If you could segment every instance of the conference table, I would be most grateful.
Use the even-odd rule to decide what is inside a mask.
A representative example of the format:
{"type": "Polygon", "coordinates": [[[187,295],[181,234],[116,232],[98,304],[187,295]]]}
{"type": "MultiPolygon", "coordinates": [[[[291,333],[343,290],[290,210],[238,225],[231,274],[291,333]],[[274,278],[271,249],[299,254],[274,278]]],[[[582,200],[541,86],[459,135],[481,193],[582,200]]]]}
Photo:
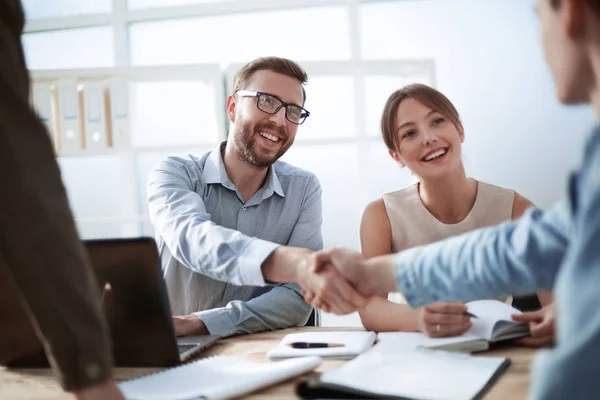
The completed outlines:
{"type": "MultiPolygon", "coordinates": [[[[9,369],[0,366],[0,399],[4,400],[37,399],[74,399],[74,396],[62,391],[49,369],[9,369]]],[[[200,354],[199,358],[217,355],[240,356],[255,362],[270,362],[266,355],[269,350],[276,346],[285,335],[291,333],[309,331],[316,331],[363,330],[358,328],[313,327],[299,327],[282,330],[257,333],[232,337],[223,339],[200,354]]],[[[515,400],[527,398],[530,381],[530,365],[536,350],[512,345],[508,345],[481,354],[488,356],[501,356],[510,358],[511,364],[483,398],[487,400],[511,399],[515,400]]],[[[295,385],[312,374],[325,371],[340,365],[346,361],[334,360],[326,360],[313,372],[252,393],[242,398],[249,399],[293,399],[298,398],[295,394],[295,385]]],[[[115,368],[115,379],[120,380],[130,379],[161,370],[157,368],[115,368]]]]}

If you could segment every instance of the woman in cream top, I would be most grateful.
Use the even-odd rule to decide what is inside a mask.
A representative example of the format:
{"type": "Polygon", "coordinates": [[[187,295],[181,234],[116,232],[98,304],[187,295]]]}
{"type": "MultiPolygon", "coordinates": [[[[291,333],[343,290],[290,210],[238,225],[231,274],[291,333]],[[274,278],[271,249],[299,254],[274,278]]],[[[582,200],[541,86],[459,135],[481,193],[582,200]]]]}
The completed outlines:
{"type": "MultiPolygon", "coordinates": [[[[467,177],[462,161],[461,148],[465,135],[458,113],[450,101],[438,91],[425,85],[416,84],[405,87],[392,94],[385,105],[381,124],[384,141],[392,158],[402,167],[408,168],[419,182],[404,189],[384,195],[366,207],[361,224],[361,243],[363,256],[367,258],[394,253],[413,247],[430,243],[452,236],[519,218],[532,203],[514,191],[467,177]]],[[[385,298],[374,297],[368,305],[359,311],[362,322],[366,329],[376,331],[420,331],[432,337],[441,337],[459,335],[467,331],[471,325],[470,319],[463,314],[467,307],[460,303],[437,303],[414,311],[401,301],[393,302],[385,298]]],[[[551,292],[539,295],[542,306],[552,302],[551,292]]]]}

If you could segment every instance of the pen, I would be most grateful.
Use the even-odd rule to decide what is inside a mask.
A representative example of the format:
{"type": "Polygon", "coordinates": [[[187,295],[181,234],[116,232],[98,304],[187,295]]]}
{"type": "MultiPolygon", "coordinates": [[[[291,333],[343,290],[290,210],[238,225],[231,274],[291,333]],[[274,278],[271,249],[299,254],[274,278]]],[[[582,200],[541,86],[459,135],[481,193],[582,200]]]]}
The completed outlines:
{"type": "Polygon", "coordinates": [[[473,318],[478,318],[477,316],[467,311],[468,312],[465,312],[462,314],[470,317],[473,318]]]}
{"type": "Polygon", "coordinates": [[[327,343],[307,342],[295,342],[287,344],[293,348],[303,349],[310,348],[319,348],[340,347],[344,347],[344,344],[334,343],[327,343]]]}

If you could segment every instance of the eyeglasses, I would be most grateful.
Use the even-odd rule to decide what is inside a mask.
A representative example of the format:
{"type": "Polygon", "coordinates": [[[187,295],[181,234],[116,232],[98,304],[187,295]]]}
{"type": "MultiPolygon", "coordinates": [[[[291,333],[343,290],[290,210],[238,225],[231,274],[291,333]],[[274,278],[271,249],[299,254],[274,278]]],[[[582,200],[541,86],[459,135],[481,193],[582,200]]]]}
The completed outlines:
{"type": "Polygon", "coordinates": [[[262,111],[269,114],[275,114],[283,107],[285,107],[285,116],[287,120],[296,125],[301,125],[311,113],[303,108],[297,105],[286,103],[274,96],[266,93],[254,91],[242,90],[238,90],[235,94],[242,97],[257,97],[257,108],[262,111]]]}

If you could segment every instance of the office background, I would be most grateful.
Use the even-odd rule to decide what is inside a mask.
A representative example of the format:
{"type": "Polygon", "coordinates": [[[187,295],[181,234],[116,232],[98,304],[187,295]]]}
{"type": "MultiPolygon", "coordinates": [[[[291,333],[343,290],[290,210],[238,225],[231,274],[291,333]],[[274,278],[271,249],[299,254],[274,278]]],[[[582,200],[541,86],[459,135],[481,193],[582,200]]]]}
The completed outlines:
{"type": "MultiPolygon", "coordinates": [[[[53,132],[59,162],[81,235],[90,238],[153,235],[145,200],[145,186],[148,173],[166,155],[203,154],[225,138],[228,129],[224,110],[232,76],[240,65],[258,56],[275,55],[297,60],[309,73],[306,107],[312,115],[298,131],[296,143],[282,159],[316,173],[323,186],[325,246],[342,245],[359,250],[359,222],[365,205],[385,192],[396,190],[413,182],[411,175],[392,162],[379,136],[379,117],[388,94],[407,83],[422,82],[435,86],[451,99],[461,115],[465,128],[464,160],[468,175],[498,185],[514,188],[544,209],[563,196],[569,171],[576,166],[586,133],[596,121],[590,106],[564,108],[558,104],[549,72],[543,60],[533,0],[401,0],[393,1],[317,0],[24,0],[27,22],[23,42],[34,85],[32,100],[53,132]]],[[[359,325],[356,314],[344,317],[323,315],[323,325],[359,325]]]]}

